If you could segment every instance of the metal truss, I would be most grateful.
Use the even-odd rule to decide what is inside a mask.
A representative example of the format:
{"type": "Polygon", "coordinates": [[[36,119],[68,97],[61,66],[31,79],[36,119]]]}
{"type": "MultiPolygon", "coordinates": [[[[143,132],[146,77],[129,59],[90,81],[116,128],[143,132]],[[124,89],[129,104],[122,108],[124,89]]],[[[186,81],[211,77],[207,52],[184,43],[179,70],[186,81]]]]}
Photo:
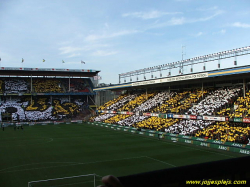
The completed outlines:
{"type": "Polygon", "coordinates": [[[230,50],[226,51],[219,52],[202,56],[192,58],[179,61],[165,64],[151,67],[137,70],[125,73],[119,74],[119,84],[121,83],[121,79],[124,79],[124,82],[126,82],[126,78],[130,78],[130,81],[127,82],[132,82],[132,77],[136,76],[138,82],[138,76],[143,74],[144,76],[144,80],[147,80],[145,75],[151,73],[151,79],[153,79],[153,73],[156,72],[160,72],[160,77],[161,79],[162,75],[161,71],[165,70],[169,70],[169,77],[171,74],[171,69],[178,68],[179,68],[179,74],[183,74],[183,70],[184,66],[191,66],[191,73],[193,70],[193,65],[198,64],[204,63],[203,70],[205,71],[206,68],[205,65],[206,62],[214,61],[218,60],[218,68],[220,68],[220,60],[228,58],[235,58],[234,63],[234,65],[237,65],[237,56],[249,55],[250,53],[250,46],[246,46],[248,47],[243,47],[230,50]]]}

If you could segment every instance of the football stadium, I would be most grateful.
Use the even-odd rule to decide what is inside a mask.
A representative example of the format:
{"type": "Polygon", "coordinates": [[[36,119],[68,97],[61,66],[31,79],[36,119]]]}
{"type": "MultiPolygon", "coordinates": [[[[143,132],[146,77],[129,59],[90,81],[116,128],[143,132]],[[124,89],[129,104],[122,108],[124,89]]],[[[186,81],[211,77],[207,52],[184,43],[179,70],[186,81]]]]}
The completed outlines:
{"type": "Polygon", "coordinates": [[[0,182],[1,186],[12,187],[82,186],[86,187],[102,185],[101,178],[111,174],[118,177],[124,187],[129,186],[182,186],[220,184],[226,185],[233,184],[246,184],[250,178],[249,166],[250,138],[250,66],[238,66],[238,57],[250,54],[249,46],[179,61],[119,74],[119,84],[102,85],[98,83],[100,70],[84,69],[1,67],[0,73],[1,111],[1,149],[0,182]],[[222,59],[231,59],[231,68],[221,68],[222,59]],[[206,64],[212,61],[218,65],[211,71],[206,71],[206,64]],[[202,65],[203,72],[193,72],[193,68],[198,65],[202,65]],[[185,67],[191,71],[184,72],[185,67]],[[152,75],[147,79],[147,74],[152,75]],[[177,74],[172,73],[177,70],[177,74]]]}

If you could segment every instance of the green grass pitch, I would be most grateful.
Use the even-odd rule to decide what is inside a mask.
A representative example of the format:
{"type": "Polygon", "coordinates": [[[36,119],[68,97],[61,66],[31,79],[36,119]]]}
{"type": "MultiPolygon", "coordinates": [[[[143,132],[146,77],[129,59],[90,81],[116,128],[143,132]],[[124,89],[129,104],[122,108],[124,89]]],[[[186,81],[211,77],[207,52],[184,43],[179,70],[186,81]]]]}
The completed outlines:
{"type": "MultiPolygon", "coordinates": [[[[14,131],[14,128],[10,127],[5,128],[5,131],[0,130],[0,187],[27,187],[29,181],[48,179],[81,175],[94,173],[100,176],[111,174],[118,176],[122,176],[144,172],[186,165],[245,156],[241,154],[181,143],[176,143],[166,140],[160,140],[146,136],[113,130],[109,128],[100,127],[83,123],[84,124],[70,124],[39,126],[27,126],[22,130],[18,130],[14,131]]],[[[89,184],[84,184],[80,186],[93,186],[89,184]]],[[[97,183],[100,184],[100,177],[97,183]]]]}

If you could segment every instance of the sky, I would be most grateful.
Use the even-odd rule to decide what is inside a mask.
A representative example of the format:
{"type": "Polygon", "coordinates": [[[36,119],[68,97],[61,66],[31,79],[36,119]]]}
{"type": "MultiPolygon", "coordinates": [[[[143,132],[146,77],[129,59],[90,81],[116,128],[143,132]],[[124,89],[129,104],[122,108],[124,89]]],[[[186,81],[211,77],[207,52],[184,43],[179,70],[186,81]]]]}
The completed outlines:
{"type": "MultiPolygon", "coordinates": [[[[79,69],[89,69],[100,70],[101,82],[115,84],[119,82],[119,74],[181,60],[242,47],[250,46],[250,0],[244,0],[129,0],[0,0],[0,62],[2,67],[52,68],[79,69]]],[[[238,59],[238,66],[249,65],[250,59],[248,55],[238,59]]],[[[220,63],[222,68],[233,67],[233,60],[220,63]]],[[[206,63],[207,69],[215,68],[212,63],[206,63]]],[[[199,71],[198,67],[194,67],[194,71],[199,71]]],[[[184,71],[188,72],[188,66],[184,71]]]]}

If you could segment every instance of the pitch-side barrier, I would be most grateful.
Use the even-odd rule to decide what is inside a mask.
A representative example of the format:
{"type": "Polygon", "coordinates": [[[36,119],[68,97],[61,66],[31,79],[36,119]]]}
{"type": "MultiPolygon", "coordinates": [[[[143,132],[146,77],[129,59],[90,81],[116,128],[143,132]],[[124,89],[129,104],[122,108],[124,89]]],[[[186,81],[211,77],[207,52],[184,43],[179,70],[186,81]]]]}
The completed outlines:
{"type": "Polygon", "coordinates": [[[168,133],[151,130],[143,129],[138,129],[133,127],[111,124],[100,122],[87,122],[87,124],[92,125],[93,125],[105,128],[114,129],[112,130],[127,132],[135,134],[143,135],[151,137],[153,137],[161,139],[166,139],[174,142],[178,142],[196,145],[206,147],[208,147],[221,150],[228,151],[245,154],[250,155],[250,145],[247,145],[238,143],[224,142],[217,140],[206,139],[197,137],[183,135],[168,133]]]}

